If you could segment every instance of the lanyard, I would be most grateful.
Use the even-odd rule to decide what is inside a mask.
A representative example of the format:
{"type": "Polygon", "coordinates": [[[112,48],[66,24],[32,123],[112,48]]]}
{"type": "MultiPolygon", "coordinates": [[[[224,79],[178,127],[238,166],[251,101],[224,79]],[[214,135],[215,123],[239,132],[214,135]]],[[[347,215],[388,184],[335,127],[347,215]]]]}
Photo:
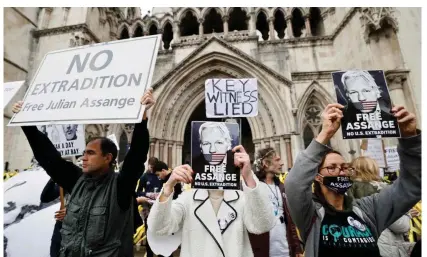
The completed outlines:
{"type": "Polygon", "coordinates": [[[274,193],[269,184],[267,184],[268,187],[273,194],[277,201],[279,207],[280,205],[280,203],[278,198],[278,194],[276,194],[277,192],[277,189],[276,185],[274,185],[275,190],[274,191],[276,191],[276,193],[274,193]]]}

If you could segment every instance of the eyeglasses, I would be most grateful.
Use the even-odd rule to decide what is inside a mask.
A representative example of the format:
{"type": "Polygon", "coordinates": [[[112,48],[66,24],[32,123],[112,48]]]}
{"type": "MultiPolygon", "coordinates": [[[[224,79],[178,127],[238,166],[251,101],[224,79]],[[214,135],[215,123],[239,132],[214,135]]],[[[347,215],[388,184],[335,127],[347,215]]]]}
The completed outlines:
{"type": "Polygon", "coordinates": [[[349,165],[351,164],[342,164],[341,166],[337,165],[332,165],[325,167],[324,167],[319,170],[326,169],[330,175],[336,175],[340,173],[341,172],[343,172],[350,176],[352,176],[354,173],[354,169],[349,165]]]}

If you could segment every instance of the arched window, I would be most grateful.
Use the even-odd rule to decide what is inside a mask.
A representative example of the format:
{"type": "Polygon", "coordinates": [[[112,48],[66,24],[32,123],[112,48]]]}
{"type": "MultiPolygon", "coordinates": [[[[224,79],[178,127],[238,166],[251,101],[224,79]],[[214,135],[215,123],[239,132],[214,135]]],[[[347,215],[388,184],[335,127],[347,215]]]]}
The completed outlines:
{"type": "Polygon", "coordinates": [[[172,39],[173,39],[173,33],[172,26],[168,21],[165,26],[164,26],[162,39],[164,44],[163,46],[165,50],[168,50],[170,48],[172,39]]]}
{"type": "Polygon", "coordinates": [[[210,9],[208,14],[205,17],[203,27],[204,34],[218,33],[222,33],[223,31],[223,23],[220,14],[215,10],[217,9],[213,8],[211,9],[210,9]]]}
{"type": "Polygon", "coordinates": [[[313,139],[314,138],[314,134],[312,128],[307,124],[304,129],[303,133],[304,147],[305,148],[307,148],[313,139]]]}
{"type": "Polygon", "coordinates": [[[248,28],[247,20],[247,16],[246,12],[241,9],[243,8],[238,7],[234,7],[229,16],[229,31],[231,32],[236,31],[247,30],[248,28]]]}
{"type": "Polygon", "coordinates": [[[285,19],[284,13],[280,10],[278,10],[275,12],[274,19],[274,28],[277,33],[278,40],[279,39],[284,39],[285,37],[285,33],[287,26],[285,19]]]}
{"type": "Polygon", "coordinates": [[[321,116],[322,112],[322,108],[320,102],[314,96],[310,101],[309,103],[304,110],[303,133],[304,146],[306,147],[309,145],[313,138],[315,138],[321,130],[322,121],[321,116]]]}
{"type": "Polygon", "coordinates": [[[198,35],[199,33],[199,24],[195,15],[189,9],[183,16],[180,27],[181,36],[185,36],[198,35]]]}
{"type": "Polygon", "coordinates": [[[264,12],[260,11],[257,17],[256,24],[256,30],[260,31],[262,36],[263,40],[268,40],[269,38],[269,27],[267,19],[267,17],[264,12]]]}
{"type": "Polygon", "coordinates": [[[158,33],[158,29],[156,25],[154,24],[152,24],[149,29],[149,35],[157,35],[158,33]]]}
{"type": "Polygon", "coordinates": [[[128,39],[129,37],[129,33],[126,27],[124,28],[123,29],[120,34],[120,38],[118,39],[128,39]]]}
{"type": "Polygon", "coordinates": [[[294,37],[299,38],[297,37],[305,36],[305,21],[300,10],[301,9],[295,8],[292,13],[292,26],[294,37]]]}
{"type": "Polygon", "coordinates": [[[310,16],[309,21],[310,19],[310,27],[312,36],[321,36],[325,34],[324,24],[320,9],[317,7],[314,7],[310,8],[310,16]]]}
{"type": "Polygon", "coordinates": [[[143,36],[143,31],[141,27],[139,25],[134,32],[133,37],[139,37],[143,36]]]}

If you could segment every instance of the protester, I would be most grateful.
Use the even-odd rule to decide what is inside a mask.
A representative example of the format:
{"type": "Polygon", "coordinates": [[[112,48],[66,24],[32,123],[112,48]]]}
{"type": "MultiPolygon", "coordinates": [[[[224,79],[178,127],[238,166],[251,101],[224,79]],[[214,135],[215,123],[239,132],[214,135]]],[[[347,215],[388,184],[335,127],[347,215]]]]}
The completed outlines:
{"type": "MultiPolygon", "coordinates": [[[[163,161],[158,161],[154,166],[153,170],[155,174],[159,179],[162,185],[167,182],[172,174],[172,170],[169,169],[166,163],[162,162],[163,161]]],[[[182,188],[181,183],[177,183],[174,187],[173,201],[174,200],[178,198],[178,197],[182,192],[182,188]]],[[[154,197],[157,198],[157,197],[158,196],[154,197]]]]}
{"type": "MultiPolygon", "coordinates": [[[[50,257],[55,257],[59,256],[61,245],[61,235],[60,231],[62,227],[62,222],[65,216],[66,212],[66,204],[64,201],[64,208],[60,209],[59,211],[55,212],[55,220],[56,220],[51,240],[50,253],[50,257]]],[[[51,179],[49,179],[41,194],[40,199],[42,203],[49,203],[59,198],[60,196],[60,187],[51,179]]],[[[70,196],[67,194],[67,198],[70,196]]]]}
{"type": "MultiPolygon", "coordinates": [[[[352,178],[353,182],[353,186],[349,190],[349,195],[354,197],[356,199],[362,198],[379,192],[390,185],[381,181],[379,174],[379,167],[375,160],[369,157],[364,156],[356,158],[352,163],[351,166],[354,170],[354,174],[352,178]]],[[[405,242],[405,235],[410,231],[411,211],[401,217],[382,232],[378,240],[378,245],[381,256],[394,257],[409,257],[410,248],[414,246],[409,243],[405,242]]]]}
{"type": "MultiPolygon", "coordinates": [[[[22,127],[37,160],[53,180],[67,192],[72,192],[67,208],[67,212],[63,222],[61,233],[62,239],[60,257],[76,256],[115,257],[128,257],[133,256],[133,213],[134,189],[144,167],[149,146],[149,135],[147,127],[147,111],[154,103],[152,88],[141,98],[141,104],[146,105],[143,121],[135,126],[130,149],[125,158],[123,166],[119,173],[114,173],[114,164],[117,154],[117,148],[113,141],[103,137],[92,138],[87,145],[83,158],[83,170],[71,163],[64,160],[49,139],[34,126],[22,127]]],[[[22,101],[14,106],[14,113],[19,112],[22,106],[22,101]]]]}
{"type": "Polygon", "coordinates": [[[299,154],[293,167],[286,180],[285,185],[291,215],[298,228],[305,245],[305,257],[361,256],[368,257],[380,255],[377,243],[378,238],[382,231],[411,209],[421,198],[421,136],[416,127],[415,115],[409,112],[403,107],[394,107],[391,112],[398,120],[402,136],[399,140],[398,151],[401,163],[401,171],[400,176],[391,186],[384,189],[379,193],[353,201],[345,193],[352,185],[350,178],[352,170],[341,155],[326,145],[340,127],[343,106],[339,104],[329,104],[322,115],[323,122],[321,131],[308,147],[299,154]],[[311,188],[314,179],[314,198],[311,188]]]}
{"type": "Polygon", "coordinates": [[[233,190],[215,190],[193,189],[182,193],[177,200],[172,201],[174,186],[178,183],[183,182],[189,184],[193,180],[192,176],[195,171],[188,165],[179,166],[174,169],[168,181],[163,187],[161,193],[154,204],[148,218],[149,229],[159,236],[170,235],[182,229],[181,257],[198,256],[249,257],[253,256],[248,233],[261,234],[266,232],[273,228],[276,222],[272,207],[268,200],[268,189],[264,183],[260,183],[251,170],[249,156],[242,146],[237,146],[233,149],[234,155],[234,165],[240,169],[243,180],[243,191],[233,190]]]}
{"type": "MultiPolygon", "coordinates": [[[[147,229],[147,219],[154,199],[150,199],[147,194],[160,192],[162,185],[158,177],[154,174],[153,170],[154,166],[159,160],[155,157],[151,157],[148,161],[148,168],[146,172],[142,175],[139,181],[137,191],[137,200],[138,204],[142,205],[142,217],[147,229]]],[[[149,245],[148,240],[147,242],[146,249],[147,253],[147,257],[154,257],[153,253],[149,245]]]]}
{"type": "Polygon", "coordinates": [[[273,148],[269,147],[258,151],[257,156],[254,163],[256,167],[256,174],[259,180],[267,185],[269,189],[269,200],[273,207],[274,214],[276,218],[276,223],[273,229],[266,233],[259,235],[250,234],[250,240],[255,257],[263,257],[267,256],[272,257],[290,257],[302,256],[303,252],[298,236],[296,227],[291,218],[287,205],[284,185],[277,176],[281,174],[281,170],[283,165],[281,158],[273,148]]]}

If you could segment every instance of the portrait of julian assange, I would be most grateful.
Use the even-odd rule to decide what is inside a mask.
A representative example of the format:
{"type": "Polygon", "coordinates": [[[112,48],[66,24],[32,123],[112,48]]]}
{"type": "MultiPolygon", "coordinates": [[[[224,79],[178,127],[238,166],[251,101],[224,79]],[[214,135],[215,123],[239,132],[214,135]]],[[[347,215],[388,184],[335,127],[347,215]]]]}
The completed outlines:
{"type": "Polygon", "coordinates": [[[193,121],[191,133],[192,143],[191,153],[192,159],[191,166],[195,173],[195,179],[192,186],[198,188],[213,189],[217,187],[224,189],[236,189],[236,185],[240,186],[240,180],[239,169],[234,166],[234,157],[232,151],[233,147],[239,144],[239,125],[236,123],[214,122],[205,122],[193,121]],[[232,173],[237,180],[235,183],[231,183],[232,173]],[[198,182],[203,184],[193,185],[198,182]],[[211,184],[208,182],[218,182],[211,184]]]}
{"type": "Polygon", "coordinates": [[[77,133],[78,125],[74,124],[64,124],[66,125],[62,125],[63,130],[64,134],[65,137],[67,141],[76,140],[77,140],[77,133]]]}
{"type": "Polygon", "coordinates": [[[343,138],[347,139],[362,138],[391,137],[399,137],[400,133],[397,120],[391,112],[392,105],[383,70],[374,70],[370,71],[362,70],[348,70],[350,71],[336,72],[332,73],[332,76],[336,91],[338,103],[344,106],[343,115],[341,122],[343,134],[343,138]]]}

